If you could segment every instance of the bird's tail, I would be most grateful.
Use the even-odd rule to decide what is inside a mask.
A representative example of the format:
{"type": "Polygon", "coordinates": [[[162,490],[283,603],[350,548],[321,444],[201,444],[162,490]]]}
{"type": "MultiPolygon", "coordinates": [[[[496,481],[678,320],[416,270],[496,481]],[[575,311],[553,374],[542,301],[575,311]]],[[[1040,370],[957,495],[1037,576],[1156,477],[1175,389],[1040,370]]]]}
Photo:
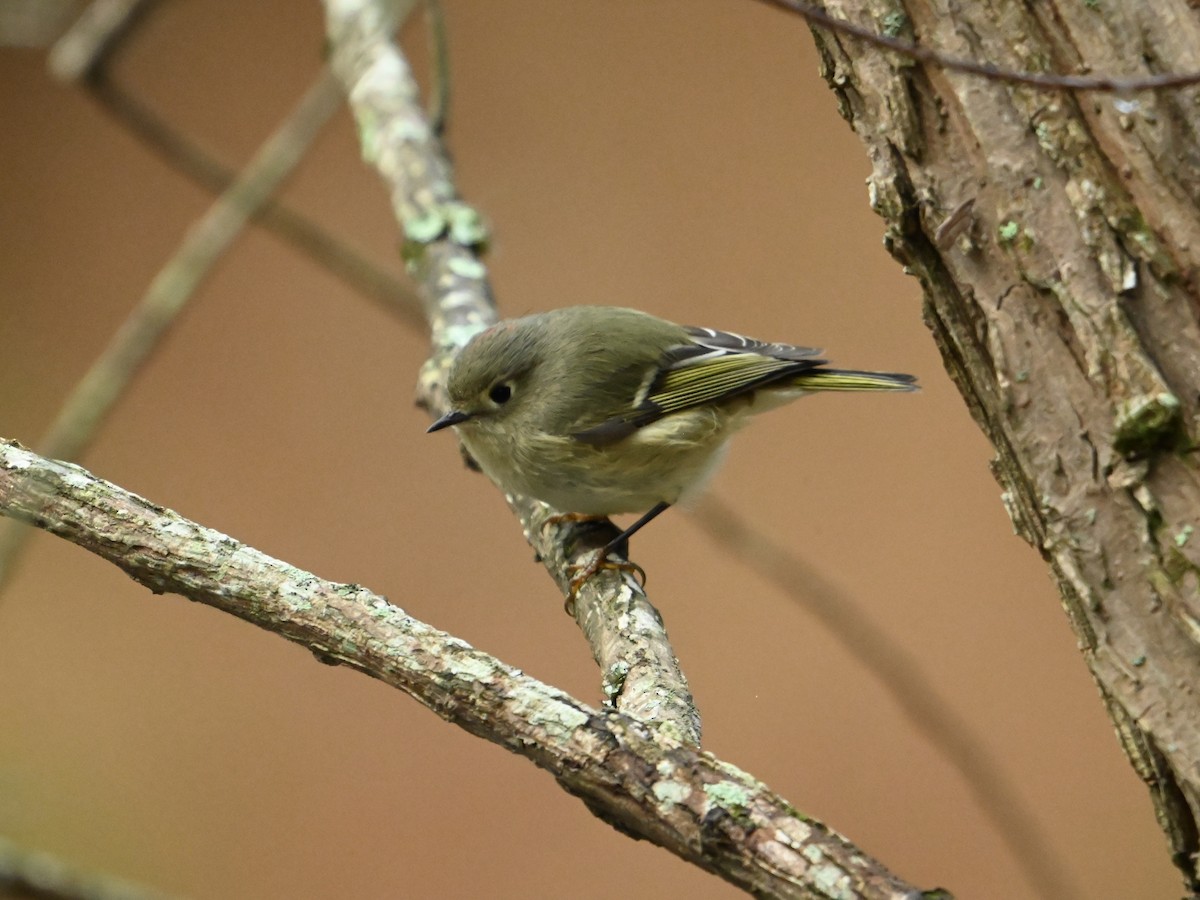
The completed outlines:
{"type": "Polygon", "coordinates": [[[877,391],[919,391],[915,376],[898,373],[889,373],[853,370],[816,369],[797,376],[790,382],[803,390],[816,391],[843,391],[854,392],[877,391]]]}

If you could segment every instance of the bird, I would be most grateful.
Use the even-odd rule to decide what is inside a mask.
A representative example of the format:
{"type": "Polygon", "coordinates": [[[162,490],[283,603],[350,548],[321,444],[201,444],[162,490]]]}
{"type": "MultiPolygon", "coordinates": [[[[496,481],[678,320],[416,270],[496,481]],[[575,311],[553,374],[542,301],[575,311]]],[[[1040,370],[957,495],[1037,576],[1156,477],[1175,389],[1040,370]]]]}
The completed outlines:
{"type": "Polygon", "coordinates": [[[578,581],[591,575],[635,533],[661,513],[701,492],[725,456],[730,438],[754,416],[816,392],[906,392],[918,390],[915,377],[909,374],[830,368],[820,349],[758,340],[727,331],[677,324],[641,311],[622,307],[572,306],[501,321],[474,336],[453,359],[446,384],[450,408],[427,428],[432,433],[453,426],[467,452],[502,490],[540,500],[574,518],[599,518],[638,512],[642,516],[601,549],[578,581]]]}

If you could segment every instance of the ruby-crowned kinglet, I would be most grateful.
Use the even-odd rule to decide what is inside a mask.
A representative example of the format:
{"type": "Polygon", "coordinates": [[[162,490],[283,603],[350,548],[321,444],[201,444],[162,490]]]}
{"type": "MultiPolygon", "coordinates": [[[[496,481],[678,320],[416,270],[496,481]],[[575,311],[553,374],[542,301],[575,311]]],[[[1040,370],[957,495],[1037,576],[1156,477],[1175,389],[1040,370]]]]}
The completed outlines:
{"type": "Polygon", "coordinates": [[[560,510],[594,517],[649,511],[600,553],[597,563],[658,513],[701,489],[722,459],[729,437],[753,416],[815,391],[913,391],[916,379],[911,375],[826,368],[816,349],[764,342],[712,329],[682,326],[632,309],[579,306],[501,322],[476,335],[454,359],[447,383],[451,409],[429,427],[430,433],[453,425],[470,455],[502,490],[539,499],[560,510]]]}

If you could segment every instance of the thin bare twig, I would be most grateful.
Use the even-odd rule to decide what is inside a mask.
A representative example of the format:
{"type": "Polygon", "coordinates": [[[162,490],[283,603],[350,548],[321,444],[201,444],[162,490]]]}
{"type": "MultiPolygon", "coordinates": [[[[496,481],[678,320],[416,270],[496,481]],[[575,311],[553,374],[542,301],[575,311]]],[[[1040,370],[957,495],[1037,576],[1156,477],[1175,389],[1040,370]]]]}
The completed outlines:
{"type": "MultiPolygon", "coordinates": [[[[108,64],[154,0],[96,0],[53,48],[47,65],[53,75],[63,81],[82,83],[107,112],[181,174],[217,195],[229,189],[235,182],[238,174],[174,128],[155,112],[110,78],[108,64]]],[[[350,287],[416,327],[425,327],[418,300],[407,285],[295,210],[275,198],[267,197],[252,212],[252,219],[292,244],[350,287]]],[[[436,58],[435,81],[448,73],[443,36],[436,21],[430,25],[434,34],[436,58]]]]}
{"type": "Polygon", "coordinates": [[[945,70],[977,75],[988,80],[1021,85],[1048,91],[1088,91],[1124,94],[1182,88],[1200,83],[1200,72],[1176,73],[1126,78],[1114,76],[1077,76],[1009,70],[995,65],[946,55],[935,49],[906,40],[886,35],[829,14],[818,6],[799,0],[759,0],[767,5],[798,15],[814,25],[861,40],[869,44],[945,70]]]}
{"type": "MultiPolygon", "coordinates": [[[[361,295],[377,303],[412,327],[424,329],[425,323],[418,298],[412,288],[355,249],[279,199],[270,196],[253,212],[252,220],[285,240],[361,295]]],[[[236,173],[166,122],[147,106],[100,72],[89,81],[88,88],[104,109],[177,171],[214,194],[227,190],[236,181],[236,173]]]]}
{"type": "Polygon", "coordinates": [[[1050,839],[985,742],[976,736],[970,724],[939,696],[937,685],[927,678],[919,663],[845,594],[797,556],[745,521],[727,504],[709,495],[698,503],[696,520],[714,540],[744,563],[765,576],[796,603],[814,615],[841,644],[872,675],[914,727],[962,777],[984,815],[988,818],[1032,886],[1047,898],[1082,898],[1084,893],[1070,881],[1061,864],[1055,859],[1050,839]]]}
{"type": "Polygon", "coordinates": [[[48,67],[54,76],[63,81],[72,81],[84,78],[103,66],[123,40],[141,20],[142,15],[158,0],[93,0],[70,28],[64,33],[51,50],[48,59],[48,67]]]}
{"type": "Polygon", "coordinates": [[[106,559],[155,592],[173,592],[233,614],[310,649],[323,661],[343,664],[399,688],[448,721],[528,759],[554,774],[562,786],[619,829],[643,837],[759,896],[806,898],[877,898],[912,900],[921,894],[827,827],[798,813],[790,804],[744,772],[676,739],[669,732],[610,709],[595,709],[414,618],[361,586],[327,582],[95,477],[79,466],[43,458],[12,442],[0,440],[0,513],[33,523],[106,559]]]}
{"type": "Polygon", "coordinates": [[[4,837],[0,837],[0,896],[33,900],[165,900],[166,896],[129,882],[106,875],[82,870],[49,853],[23,848],[4,837]]]}
{"type": "MultiPolygon", "coordinates": [[[[250,215],[296,166],[313,137],[340,105],[342,98],[336,81],[325,69],[283,126],[269,139],[235,183],[190,230],[177,251],[151,283],[145,295],[67,399],[51,427],[39,442],[39,449],[47,455],[67,460],[79,457],[126,386],[148,358],[185,303],[241,231],[250,215]]],[[[10,523],[0,536],[0,588],[8,578],[28,532],[10,523]]]]}
{"type": "Polygon", "coordinates": [[[427,30],[432,60],[432,82],[428,106],[428,114],[431,127],[436,135],[443,136],[449,123],[451,96],[451,77],[444,11],[441,0],[425,0],[425,17],[427,21],[427,30]]]}

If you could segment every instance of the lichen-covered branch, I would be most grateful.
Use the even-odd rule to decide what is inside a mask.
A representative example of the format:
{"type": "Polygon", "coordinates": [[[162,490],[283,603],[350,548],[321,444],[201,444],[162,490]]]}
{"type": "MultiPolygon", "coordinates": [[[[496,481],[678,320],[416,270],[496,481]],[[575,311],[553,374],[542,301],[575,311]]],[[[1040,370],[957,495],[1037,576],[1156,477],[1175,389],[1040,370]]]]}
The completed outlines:
{"type": "Polygon", "coordinates": [[[593,708],[408,615],[384,598],[360,586],[330,583],[102,480],[76,465],[45,459],[11,441],[0,440],[0,514],[31,523],[101,556],[156,593],[174,592],[232,614],[306,647],[324,661],[345,665],[399,688],[448,721],[523,756],[553,773],[565,789],[581,798],[592,811],[628,833],[647,839],[759,896],[824,897],[913,898],[919,894],[834,832],[807,818],[752,777],[679,739],[669,729],[650,725],[612,710],[593,708]]]}
{"type": "MultiPolygon", "coordinates": [[[[445,411],[445,378],[454,353],[479,331],[498,320],[481,257],[487,236],[479,214],[456,195],[451,169],[434,127],[429,124],[409,67],[390,36],[390,20],[384,4],[367,0],[326,0],[327,29],[332,49],[332,65],[345,86],[358,126],[364,159],[376,168],[390,189],[394,211],[403,231],[405,261],[420,290],[431,330],[434,353],[421,372],[418,401],[433,412],[445,411]]],[[[679,739],[699,745],[700,721],[686,680],[670,646],[661,618],[632,577],[603,568],[578,591],[571,605],[603,673],[605,693],[617,708],[647,722],[668,723],[679,739]]],[[[520,520],[530,544],[563,591],[568,594],[571,574],[585,558],[617,532],[567,522],[551,523],[552,509],[527,498],[509,495],[508,503],[520,520]]]]}
{"type": "MultiPolygon", "coordinates": [[[[1051,93],[956,73],[865,48],[853,39],[815,29],[826,73],[847,118],[866,145],[875,170],[870,180],[872,203],[887,222],[887,245],[926,288],[926,315],[952,377],[996,449],[995,471],[1016,530],[1045,556],[1061,588],[1065,610],[1131,760],[1148,786],[1189,891],[1200,889],[1200,588],[1200,475],[1195,451],[1200,410],[1200,129],[1197,87],[1122,97],[1051,93]]],[[[828,12],[865,26],[890,29],[946,53],[1021,71],[1147,76],[1200,70],[1200,23],[1187,0],[1145,4],[956,4],[922,0],[884,6],[861,0],[831,0],[828,12]]]]}

